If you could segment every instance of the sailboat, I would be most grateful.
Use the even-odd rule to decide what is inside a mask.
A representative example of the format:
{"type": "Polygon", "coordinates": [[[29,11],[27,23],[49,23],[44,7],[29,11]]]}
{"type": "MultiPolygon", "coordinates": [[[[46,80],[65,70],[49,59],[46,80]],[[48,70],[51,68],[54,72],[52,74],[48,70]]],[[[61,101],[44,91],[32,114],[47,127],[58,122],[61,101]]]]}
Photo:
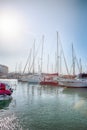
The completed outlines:
{"type": "MultiPolygon", "coordinates": [[[[34,46],[33,46],[33,60],[31,66],[30,66],[30,70],[29,71],[28,74],[24,74],[24,71],[23,71],[23,76],[21,77],[20,81],[22,81],[22,82],[34,83],[34,84],[38,84],[41,81],[41,78],[42,78],[42,74],[41,74],[42,73],[42,60],[43,60],[43,44],[44,44],[44,36],[42,37],[41,70],[40,73],[35,73],[35,58],[36,58],[36,54],[35,54],[35,40],[34,40],[34,46]],[[31,70],[33,68],[33,70],[31,74],[31,70]]],[[[27,66],[28,60],[30,59],[28,58],[25,68],[27,66]]],[[[37,53],[38,51],[36,51],[37,53]]],[[[38,48],[37,48],[38,49],[38,48]]],[[[30,56],[29,56],[30,57],[30,56]]],[[[25,69],[24,69],[25,70],[25,69]]]]}
{"type": "MultiPolygon", "coordinates": [[[[56,69],[57,67],[57,72],[55,73],[44,73],[43,76],[42,81],[41,79],[40,85],[45,85],[58,86],[58,81],[57,80],[59,68],[59,58],[58,53],[59,49],[58,42],[58,31],[57,34],[57,56],[56,60],[57,64],[56,69]]],[[[48,70],[49,66],[48,68],[49,64],[49,56],[48,54],[48,59],[47,70],[48,72],[48,70]]]]}
{"type": "Polygon", "coordinates": [[[74,78],[69,77],[71,78],[67,77],[69,78],[65,78],[59,77],[58,79],[59,85],[62,86],[71,88],[72,87],[76,88],[80,87],[84,88],[82,87],[87,87],[87,74],[86,73],[82,73],[81,69],[80,72],[81,73],[76,76],[75,75],[75,58],[76,58],[74,54],[73,44],[72,46],[72,56],[73,70],[73,76],[74,78]]]}
{"type": "Polygon", "coordinates": [[[72,87],[77,88],[83,87],[81,88],[87,88],[87,74],[85,73],[81,73],[77,75],[76,78],[72,79],[58,78],[59,85],[62,86],[70,88],[72,87]]]}
{"type": "Polygon", "coordinates": [[[45,85],[58,86],[58,80],[57,82],[58,73],[50,73],[52,74],[48,73],[46,74],[44,74],[43,79],[42,81],[41,79],[40,85],[45,85]]]}

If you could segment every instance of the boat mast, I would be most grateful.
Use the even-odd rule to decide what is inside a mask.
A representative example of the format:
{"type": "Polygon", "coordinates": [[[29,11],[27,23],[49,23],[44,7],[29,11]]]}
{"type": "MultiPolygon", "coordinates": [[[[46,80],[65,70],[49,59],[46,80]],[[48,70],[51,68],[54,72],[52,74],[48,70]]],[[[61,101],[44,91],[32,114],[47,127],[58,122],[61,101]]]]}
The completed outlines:
{"type": "Polygon", "coordinates": [[[60,74],[62,74],[62,49],[60,52],[60,74]]]}
{"type": "Polygon", "coordinates": [[[75,75],[75,59],[74,52],[73,43],[72,45],[72,58],[73,70],[73,75],[75,75]]]}
{"type": "Polygon", "coordinates": [[[34,40],[33,53],[33,75],[35,72],[35,40],[34,40]]]}
{"type": "Polygon", "coordinates": [[[28,73],[30,73],[30,69],[31,57],[32,49],[30,49],[30,58],[28,68],[28,73]]]}
{"type": "Polygon", "coordinates": [[[25,65],[23,70],[23,74],[24,74],[28,63],[29,62],[30,54],[29,54],[25,65]]]}
{"type": "Polygon", "coordinates": [[[42,74],[42,70],[43,58],[43,51],[44,39],[44,34],[42,37],[42,47],[41,58],[41,72],[42,74]]]}
{"type": "Polygon", "coordinates": [[[39,64],[40,60],[38,57],[38,73],[40,73],[40,62],[39,64]]]}
{"type": "Polygon", "coordinates": [[[59,73],[59,50],[58,37],[58,31],[57,33],[57,73],[59,73]]]}
{"type": "Polygon", "coordinates": [[[66,68],[67,72],[68,76],[69,75],[69,71],[66,60],[63,49],[62,44],[60,41],[61,52],[63,56],[66,68]]]}

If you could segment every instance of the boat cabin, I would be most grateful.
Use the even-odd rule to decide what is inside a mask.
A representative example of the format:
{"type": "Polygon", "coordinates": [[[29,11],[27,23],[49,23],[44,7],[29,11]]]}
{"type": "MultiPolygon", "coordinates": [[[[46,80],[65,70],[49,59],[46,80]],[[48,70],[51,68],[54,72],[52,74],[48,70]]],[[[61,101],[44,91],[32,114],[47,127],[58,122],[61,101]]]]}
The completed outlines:
{"type": "Polygon", "coordinates": [[[87,73],[81,73],[76,77],[81,78],[87,78],[87,73]]]}

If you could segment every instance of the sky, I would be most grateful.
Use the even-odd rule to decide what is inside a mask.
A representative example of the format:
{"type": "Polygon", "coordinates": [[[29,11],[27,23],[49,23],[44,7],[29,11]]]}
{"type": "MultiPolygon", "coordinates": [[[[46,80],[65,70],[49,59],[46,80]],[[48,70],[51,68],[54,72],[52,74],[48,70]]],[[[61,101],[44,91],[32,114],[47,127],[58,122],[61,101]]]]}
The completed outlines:
{"type": "MultiPolygon", "coordinates": [[[[78,60],[81,58],[84,73],[86,70],[87,72],[87,55],[86,57],[87,43],[86,45],[87,40],[86,35],[87,37],[87,2],[84,0],[0,0],[0,64],[3,64],[8,66],[9,68],[9,72],[18,71],[23,71],[26,64],[27,59],[31,54],[31,58],[29,58],[29,62],[26,68],[26,71],[28,71],[29,63],[31,67],[32,65],[33,58],[34,42],[35,44],[35,54],[34,52],[35,58],[35,71],[38,71],[38,67],[39,69],[41,65],[42,44],[43,42],[43,53],[42,68],[43,72],[55,72],[56,70],[56,66],[57,44],[57,33],[58,31],[59,50],[60,48],[59,55],[61,52],[61,47],[60,43],[62,43],[64,54],[69,71],[72,65],[72,42],[73,44],[76,56],[78,60]],[[43,39],[42,41],[43,37],[44,35],[44,41],[43,39]],[[49,61],[48,58],[48,54],[49,56],[49,61]]],[[[62,55],[61,66],[61,73],[66,73],[66,68],[63,57],[62,55]]],[[[78,72],[78,68],[76,66],[76,72],[78,72]]]]}

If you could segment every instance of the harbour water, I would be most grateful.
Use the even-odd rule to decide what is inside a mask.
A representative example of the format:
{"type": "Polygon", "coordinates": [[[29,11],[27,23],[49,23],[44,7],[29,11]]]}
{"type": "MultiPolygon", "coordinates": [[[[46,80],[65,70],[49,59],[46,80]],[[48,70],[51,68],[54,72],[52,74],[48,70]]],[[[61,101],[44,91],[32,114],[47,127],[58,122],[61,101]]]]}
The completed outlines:
{"type": "Polygon", "coordinates": [[[34,85],[26,83],[18,83],[18,84],[12,95],[13,98],[11,100],[7,101],[1,101],[0,104],[0,130],[78,130],[76,129],[83,130],[87,130],[87,89],[85,88],[66,88],[60,87],[46,86],[34,85]]]}

